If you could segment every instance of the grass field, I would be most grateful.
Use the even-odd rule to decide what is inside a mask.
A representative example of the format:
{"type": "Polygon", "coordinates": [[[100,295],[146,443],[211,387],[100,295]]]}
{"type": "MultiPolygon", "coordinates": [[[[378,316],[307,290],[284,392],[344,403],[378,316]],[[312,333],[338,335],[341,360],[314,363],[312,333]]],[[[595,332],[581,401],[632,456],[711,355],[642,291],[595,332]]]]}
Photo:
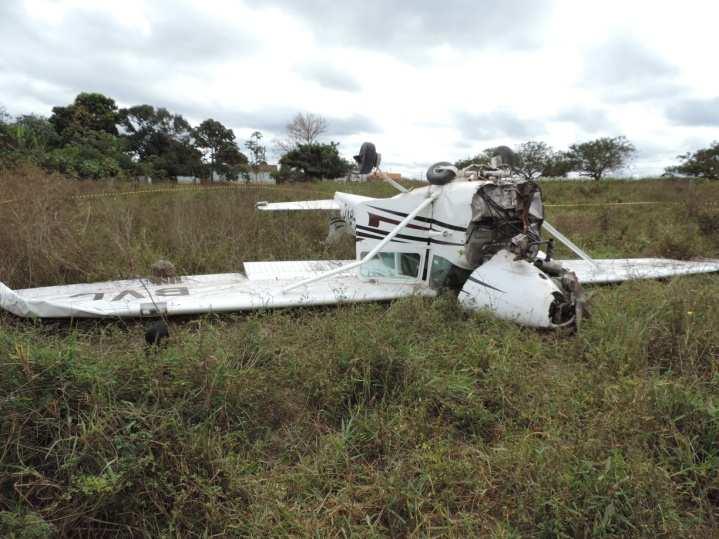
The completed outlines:
{"type": "MultiPolygon", "coordinates": [[[[719,534],[719,276],[711,275],[592,288],[593,316],[577,335],[539,332],[461,311],[451,298],[186,319],[172,322],[170,344],[159,353],[145,353],[141,322],[41,323],[0,315],[0,535],[14,537],[77,536],[282,536],[711,537],[719,534]]],[[[385,196],[393,193],[385,184],[297,184],[259,189],[211,189],[135,194],[93,196],[118,186],[68,183],[32,170],[0,173],[0,280],[15,288],[144,275],[158,258],[171,259],[182,273],[238,271],[241,261],[354,257],[352,241],[325,247],[326,216],[312,214],[260,215],[254,211],[255,201],[328,198],[336,188],[385,196]]],[[[543,184],[549,220],[594,256],[719,257],[719,183],[652,181],[563,182],[543,184]],[[656,206],[562,206],[647,200],[667,202],[656,206]]]]}

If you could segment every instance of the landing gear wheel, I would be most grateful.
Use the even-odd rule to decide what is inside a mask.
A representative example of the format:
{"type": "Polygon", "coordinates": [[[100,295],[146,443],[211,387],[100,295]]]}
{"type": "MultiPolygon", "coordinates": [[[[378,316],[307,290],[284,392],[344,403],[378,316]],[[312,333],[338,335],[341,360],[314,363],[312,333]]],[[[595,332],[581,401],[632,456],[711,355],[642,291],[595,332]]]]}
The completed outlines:
{"type": "Polygon", "coordinates": [[[454,166],[448,162],[438,162],[429,167],[426,174],[426,177],[429,183],[433,185],[444,185],[452,181],[456,175],[454,171],[447,169],[437,170],[437,168],[454,166]]]}
{"type": "Polygon", "coordinates": [[[354,156],[354,159],[359,166],[359,174],[362,175],[369,174],[373,168],[379,165],[377,152],[374,144],[370,142],[366,142],[362,144],[358,155],[354,156]]]}
{"type": "Polygon", "coordinates": [[[145,328],[145,340],[148,347],[159,347],[163,345],[163,341],[169,338],[170,335],[168,326],[164,320],[157,320],[148,324],[145,328]]]}

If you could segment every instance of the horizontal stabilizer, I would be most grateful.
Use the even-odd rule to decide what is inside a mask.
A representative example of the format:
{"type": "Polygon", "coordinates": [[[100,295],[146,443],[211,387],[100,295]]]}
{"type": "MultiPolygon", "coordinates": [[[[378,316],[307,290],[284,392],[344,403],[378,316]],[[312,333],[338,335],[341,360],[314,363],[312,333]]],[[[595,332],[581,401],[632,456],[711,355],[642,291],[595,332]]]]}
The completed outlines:
{"type": "Polygon", "coordinates": [[[328,199],[326,200],[300,201],[271,203],[267,202],[258,202],[256,206],[258,210],[265,211],[286,211],[329,210],[340,210],[342,206],[332,199],[328,199]]]}

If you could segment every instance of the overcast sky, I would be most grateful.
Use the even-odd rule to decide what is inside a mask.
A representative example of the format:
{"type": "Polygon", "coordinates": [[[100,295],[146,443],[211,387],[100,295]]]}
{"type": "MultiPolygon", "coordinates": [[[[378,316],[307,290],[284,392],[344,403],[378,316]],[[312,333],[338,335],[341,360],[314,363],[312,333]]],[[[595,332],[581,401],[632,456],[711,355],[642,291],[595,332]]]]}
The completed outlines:
{"type": "Polygon", "coordinates": [[[195,124],[212,117],[233,128],[240,141],[260,129],[268,142],[279,136],[296,111],[314,112],[327,117],[330,129],[326,139],[340,141],[342,155],[351,156],[364,140],[374,141],[383,156],[384,169],[419,177],[430,163],[467,157],[490,146],[542,139],[561,150],[571,143],[603,136],[626,135],[640,152],[627,174],[643,175],[659,172],[679,154],[719,140],[719,71],[716,66],[719,1],[449,0],[412,0],[345,2],[338,0],[147,1],[135,0],[0,0],[0,103],[10,114],[49,113],[53,106],[67,104],[81,91],[102,92],[124,106],[147,103],[181,113],[195,124]]]}

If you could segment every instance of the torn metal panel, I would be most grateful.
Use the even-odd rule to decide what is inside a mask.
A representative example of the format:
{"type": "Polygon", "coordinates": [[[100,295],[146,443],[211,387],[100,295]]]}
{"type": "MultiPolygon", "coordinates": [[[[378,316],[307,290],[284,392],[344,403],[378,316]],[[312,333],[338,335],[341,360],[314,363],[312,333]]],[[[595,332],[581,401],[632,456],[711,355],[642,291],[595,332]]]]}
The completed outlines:
{"type": "Polygon", "coordinates": [[[487,310],[499,318],[516,322],[530,327],[543,328],[554,328],[573,322],[574,306],[570,291],[563,287],[561,282],[551,278],[529,261],[517,258],[513,253],[503,249],[471,273],[459,294],[458,299],[461,305],[469,310],[487,310]],[[565,310],[561,306],[568,301],[570,308],[565,310]]]}
{"type": "Polygon", "coordinates": [[[502,249],[510,248],[523,257],[536,255],[541,240],[540,231],[544,215],[541,191],[535,182],[514,182],[494,183],[490,182],[479,186],[471,200],[472,217],[467,229],[466,248],[465,257],[472,267],[477,267],[502,249]]]}

